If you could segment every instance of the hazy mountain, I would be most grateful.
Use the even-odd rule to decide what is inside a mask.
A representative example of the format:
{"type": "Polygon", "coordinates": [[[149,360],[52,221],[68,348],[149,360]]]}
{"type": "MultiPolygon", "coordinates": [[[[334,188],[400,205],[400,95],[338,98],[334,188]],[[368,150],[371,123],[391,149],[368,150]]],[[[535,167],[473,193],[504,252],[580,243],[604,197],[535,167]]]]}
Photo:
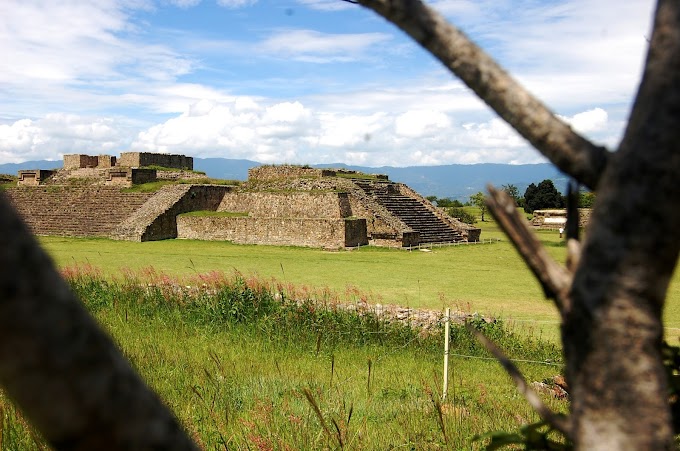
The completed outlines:
{"type": "Polygon", "coordinates": [[[488,182],[498,187],[505,184],[515,184],[522,195],[530,183],[537,183],[545,179],[551,179],[559,190],[565,191],[568,178],[561,173],[551,164],[514,165],[490,164],[426,166],[398,167],[383,167],[371,168],[339,164],[327,165],[320,165],[316,167],[341,167],[371,173],[387,174],[390,180],[404,183],[425,196],[432,195],[439,197],[448,197],[465,201],[470,195],[480,191],[484,191],[488,182]]]}
{"type": "Polygon", "coordinates": [[[248,177],[248,169],[261,165],[261,163],[249,160],[230,159],[218,158],[194,158],[194,170],[205,172],[209,177],[214,178],[232,180],[246,180],[248,177]]]}
{"type": "MultiPolygon", "coordinates": [[[[550,164],[515,165],[499,164],[487,164],[399,167],[370,167],[352,166],[338,163],[334,164],[313,165],[315,167],[352,169],[368,173],[388,174],[390,180],[404,183],[426,196],[448,197],[465,201],[472,194],[485,189],[486,184],[490,183],[498,187],[504,184],[515,184],[522,195],[529,183],[537,183],[545,179],[552,179],[558,189],[564,191],[566,187],[567,178],[550,164]]],[[[194,158],[194,170],[205,172],[209,177],[222,179],[247,180],[247,169],[260,165],[256,161],[216,158],[194,158]]],[[[50,169],[62,166],[62,162],[42,160],[13,164],[0,164],[0,173],[16,174],[19,169],[50,169]]]]}
{"type": "Polygon", "coordinates": [[[30,161],[19,163],[14,163],[0,164],[0,173],[5,174],[17,175],[19,170],[32,169],[55,169],[63,167],[63,161],[41,160],[36,161],[30,161]]]}

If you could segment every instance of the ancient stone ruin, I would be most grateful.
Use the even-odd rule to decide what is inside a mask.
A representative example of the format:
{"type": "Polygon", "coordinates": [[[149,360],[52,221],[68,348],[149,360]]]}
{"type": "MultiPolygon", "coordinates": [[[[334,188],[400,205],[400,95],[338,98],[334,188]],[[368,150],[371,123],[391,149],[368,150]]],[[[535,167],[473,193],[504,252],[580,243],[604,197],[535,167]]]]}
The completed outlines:
{"type": "MultiPolygon", "coordinates": [[[[566,227],[567,215],[567,209],[545,209],[543,210],[534,210],[531,222],[532,226],[541,229],[558,229],[566,227]]],[[[578,208],[579,218],[579,228],[585,228],[589,220],[592,209],[586,208],[578,208]]]]}
{"type": "Polygon", "coordinates": [[[480,230],[452,218],[405,185],[389,181],[387,176],[366,174],[345,170],[323,169],[289,165],[256,167],[249,170],[248,180],[239,185],[213,184],[203,175],[192,172],[193,160],[186,156],[128,152],[118,158],[109,156],[65,155],[63,169],[48,174],[43,171],[21,171],[19,186],[7,191],[11,201],[35,233],[40,235],[99,236],[125,240],[142,241],[176,238],[231,241],[236,243],[308,246],[334,249],[367,245],[406,247],[429,243],[451,243],[479,240],[480,230]],[[159,180],[173,180],[184,177],[183,183],[167,183],[155,192],[127,192],[123,187],[159,180]]]}

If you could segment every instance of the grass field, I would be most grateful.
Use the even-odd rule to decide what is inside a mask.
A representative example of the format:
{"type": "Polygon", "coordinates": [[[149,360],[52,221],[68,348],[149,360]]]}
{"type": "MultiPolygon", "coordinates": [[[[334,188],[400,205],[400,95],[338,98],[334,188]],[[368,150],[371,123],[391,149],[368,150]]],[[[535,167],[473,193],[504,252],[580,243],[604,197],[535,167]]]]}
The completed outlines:
{"type": "MultiPolygon", "coordinates": [[[[361,317],[341,311],[319,309],[312,304],[282,303],[256,279],[211,279],[208,294],[184,292],[181,285],[166,280],[160,288],[149,288],[148,279],[127,279],[123,282],[108,282],[95,275],[69,272],[69,279],[79,296],[113,337],[148,383],[161,395],[196,441],[206,449],[479,449],[482,443],[470,441],[474,435],[493,430],[513,430],[539,419],[517,393],[499,366],[462,326],[453,326],[448,399],[441,400],[442,380],[441,329],[428,336],[400,325],[387,324],[370,315],[361,317]]],[[[504,347],[511,356],[525,361],[518,363],[530,381],[545,381],[560,372],[559,348],[507,332],[501,325],[480,321],[473,324],[504,347]]],[[[39,449],[43,441],[29,430],[17,410],[0,395],[0,449],[39,449]]],[[[544,394],[545,401],[560,412],[566,410],[567,403],[544,394]]]]}
{"type": "MultiPolygon", "coordinates": [[[[230,273],[236,270],[244,274],[276,279],[299,286],[304,291],[328,287],[351,301],[358,290],[369,302],[438,309],[447,307],[514,320],[518,327],[534,330],[554,340],[558,337],[557,315],[551,303],[545,300],[541,289],[508,240],[497,243],[434,248],[430,252],[366,247],[350,251],[331,252],[318,249],[269,246],[235,245],[230,243],[186,240],[172,240],[139,243],[114,241],[105,239],[80,239],[44,237],[40,240],[60,267],[76,264],[92,264],[111,276],[119,274],[122,269],[138,270],[149,266],[171,275],[189,275],[217,270],[230,273]]],[[[680,333],[680,281],[677,273],[670,288],[665,316],[668,336],[674,340],[680,333]]],[[[536,232],[551,255],[559,261],[564,261],[566,249],[557,232],[545,230],[536,232]]],[[[505,239],[493,221],[476,224],[483,229],[482,237],[505,239]]]]}
{"type": "MultiPolygon", "coordinates": [[[[288,310],[263,310],[251,317],[247,306],[281,304],[250,290],[251,285],[295,286],[296,299],[306,299],[326,287],[325,295],[340,302],[364,299],[372,303],[389,303],[438,309],[446,306],[501,316],[503,324],[478,326],[516,360],[529,381],[544,381],[561,372],[557,342],[556,314],[509,242],[436,248],[428,252],[367,247],[351,251],[329,252],[316,249],[234,245],[229,243],[175,240],[141,243],[47,237],[39,239],[61,268],[80,266],[72,280],[76,291],[152,387],[159,393],[200,445],[210,449],[479,449],[482,443],[470,441],[474,435],[493,430],[513,430],[538,420],[497,363],[461,328],[452,332],[449,398],[440,400],[442,356],[440,331],[428,338],[402,329],[383,326],[378,322],[289,304],[288,310]],[[185,278],[220,270],[212,276],[245,280],[228,296],[198,297],[196,302],[182,294],[185,278]],[[142,284],[167,280],[179,290],[124,291],[133,273],[142,284]],[[104,276],[82,284],[76,274],[91,265],[102,270],[104,276]]],[[[20,413],[0,394],[0,449],[40,449],[43,441],[27,428],[20,413]]],[[[670,289],[666,314],[669,336],[677,336],[672,328],[680,326],[680,287],[676,274],[670,289]]],[[[565,247],[556,232],[540,231],[537,235],[556,259],[564,261],[565,247]]],[[[493,222],[481,223],[484,238],[503,238],[493,222]]],[[[559,412],[568,409],[567,403],[542,394],[544,401],[559,412]]]]}

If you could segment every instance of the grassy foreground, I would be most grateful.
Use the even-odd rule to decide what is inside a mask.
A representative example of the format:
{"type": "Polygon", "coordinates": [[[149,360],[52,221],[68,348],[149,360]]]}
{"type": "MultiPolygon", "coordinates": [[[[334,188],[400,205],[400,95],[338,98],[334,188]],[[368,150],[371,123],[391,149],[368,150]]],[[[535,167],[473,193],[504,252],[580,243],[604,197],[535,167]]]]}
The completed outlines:
{"type": "MultiPolygon", "coordinates": [[[[264,279],[274,278],[310,291],[327,288],[352,302],[358,289],[369,302],[436,309],[448,307],[502,318],[508,323],[553,340],[558,338],[558,317],[551,303],[545,300],[541,289],[511,244],[506,240],[492,244],[469,245],[435,248],[428,252],[367,247],[351,251],[331,252],[317,249],[270,246],[235,245],[227,242],[178,240],[138,243],[113,241],[105,239],[77,239],[42,236],[41,241],[60,267],[76,264],[90,264],[103,269],[107,276],[119,275],[126,270],[138,271],[151,265],[157,271],[173,275],[190,275],[216,270],[229,273],[235,270],[264,279]]],[[[675,273],[669,289],[665,313],[666,333],[674,345],[680,333],[680,275],[675,273]]],[[[566,247],[556,231],[537,231],[539,238],[553,257],[562,263],[565,259],[566,247]]],[[[494,221],[476,223],[483,229],[482,237],[504,239],[494,221]]]]}
{"type": "MultiPolygon", "coordinates": [[[[511,430],[538,420],[499,367],[462,326],[452,328],[450,383],[447,400],[441,400],[442,374],[442,328],[436,328],[429,335],[397,323],[386,323],[369,310],[360,315],[343,309],[331,301],[322,304],[289,300],[279,287],[261,279],[212,273],[181,280],[148,271],[140,275],[129,273],[114,280],[104,279],[94,270],[65,271],[75,291],[110,333],[146,380],[168,404],[197,442],[206,449],[479,449],[484,442],[471,442],[472,436],[492,430],[511,430]]],[[[476,320],[471,323],[501,345],[513,358],[534,361],[518,363],[530,381],[541,381],[560,373],[560,355],[558,347],[511,333],[500,324],[476,320]]],[[[43,441],[27,427],[19,412],[0,394],[0,448],[5,449],[40,449],[43,441]]],[[[545,401],[556,410],[565,411],[566,403],[544,394],[545,401]]]]}

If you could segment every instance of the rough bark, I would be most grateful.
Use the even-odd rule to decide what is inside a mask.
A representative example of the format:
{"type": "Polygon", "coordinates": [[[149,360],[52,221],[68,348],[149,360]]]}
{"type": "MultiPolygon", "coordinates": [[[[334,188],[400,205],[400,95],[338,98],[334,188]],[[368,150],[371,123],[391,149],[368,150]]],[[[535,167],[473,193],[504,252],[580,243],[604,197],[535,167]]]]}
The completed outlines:
{"type": "Polygon", "coordinates": [[[671,449],[673,442],[666,376],[660,353],[663,334],[662,313],[666,292],[680,252],[680,209],[676,207],[680,194],[680,11],[678,0],[660,0],[644,75],[624,138],[617,152],[611,155],[584,140],[556,120],[552,114],[517,85],[486,55],[440,16],[417,0],[359,0],[361,4],[370,7],[400,27],[439,59],[558,167],[589,187],[599,190],[585,243],[581,246],[569,241],[569,273],[574,272],[572,280],[556,265],[544,256],[504,202],[493,190],[489,206],[535,274],[556,298],[562,318],[562,335],[571,400],[571,424],[566,429],[578,450],[671,449]]]}
{"type": "Polygon", "coordinates": [[[449,23],[438,13],[418,0],[358,0],[362,5],[372,9],[399,27],[437,58],[469,87],[501,117],[559,168],[590,188],[595,189],[600,176],[608,161],[609,153],[605,148],[595,145],[576,133],[566,124],[560,120],[542,103],[533,96],[502,69],[495,61],[458,29],[449,23]]]}
{"type": "Polygon", "coordinates": [[[680,210],[676,207],[680,194],[680,70],[680,6],[676,0],[659,2],[644,76],[625,136],[602,178],[591,222],[571,291],[573,306],[563,325],[563,340],[572,399],[574,441],[583,449],[671,449],[672,437],[666,387],[666,375],[660,358],[660,347],[663,334],[662,311],[667,287],[675,266],[680,248],[680,210]]]}
{"type": "Polygon", "coordinates": [[[0,192],[0,384],[54,448],[68,450],[125,449],[195,449],[178,422],[152,391],[148,389],[115,345],[90,316],[54,268],[51,261],[0,192]]]}

